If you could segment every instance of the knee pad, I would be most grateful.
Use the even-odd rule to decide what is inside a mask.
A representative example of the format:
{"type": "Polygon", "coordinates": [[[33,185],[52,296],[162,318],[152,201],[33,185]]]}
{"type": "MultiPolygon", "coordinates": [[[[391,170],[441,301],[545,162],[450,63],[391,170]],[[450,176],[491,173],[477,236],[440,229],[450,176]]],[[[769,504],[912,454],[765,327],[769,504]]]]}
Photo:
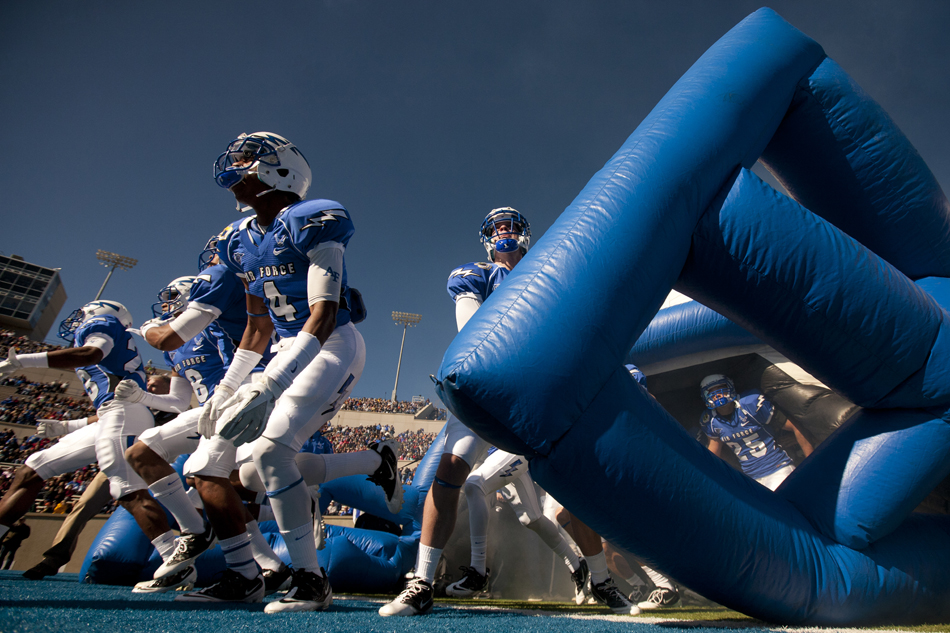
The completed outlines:
{"type": "Polygon", "coordinates": [[[285,487],[300,479],[300,475],[295,463],[296,451],[289,447],[262,437],[255,441],[252,448],[253,462],[257,469],[263,483],[268,490],[273,490],[285,487]]]}
{"type": "Polygon", "coordinates": [[[266,492],[263,482],[260,476],[256,465],[252,462],[241,464],[239,472],[240,480],[243,486],[249,490],[256,492],[266,492]]]}
{"type": "Polygon", "coordinates": [[[462,485],[462,492],[465,494],[466,498],[477,498],[486,496],[481,487],[481,477],[471,477],[462,485]]]}

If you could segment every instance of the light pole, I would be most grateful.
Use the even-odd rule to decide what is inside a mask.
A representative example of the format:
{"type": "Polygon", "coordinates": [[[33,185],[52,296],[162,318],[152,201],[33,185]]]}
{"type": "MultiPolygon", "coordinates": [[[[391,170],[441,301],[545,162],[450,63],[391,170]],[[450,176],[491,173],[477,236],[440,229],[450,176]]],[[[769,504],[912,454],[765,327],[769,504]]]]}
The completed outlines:
{"type": "Polygon", "coordinates": [[[112,274],[117,267],[125,270],[129,270],[137,264],[137,260],[133,258],[102,250],[97,250],[96,256],[100,263],[110,270],[105,279],[94,300],[95,301],[99,300],[112,274]]]}
{"type": "Polygon", "coordinates": [[[397,363],[397,369],[396,378],[391,400],[396,403],[399,376],[401,365],[401,361],[407,328],[415,326],[421,321],[421,315],[416,314],[393,311],[391,316],[395,324],[404,324],[404,329],[400,348],[399,359],[397,363]]]}

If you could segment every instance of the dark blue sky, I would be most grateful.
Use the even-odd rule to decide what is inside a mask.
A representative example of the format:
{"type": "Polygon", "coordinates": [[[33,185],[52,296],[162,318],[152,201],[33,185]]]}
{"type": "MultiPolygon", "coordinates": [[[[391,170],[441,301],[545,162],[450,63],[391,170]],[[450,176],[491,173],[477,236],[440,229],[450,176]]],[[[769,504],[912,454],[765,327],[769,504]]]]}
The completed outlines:
{"type": "MultiPolygon", "coordinates": [[[[147,318],[156,292],[174,277],[193,273],[203,242],[237,217],[232,197],[212,181],[212,162],[237,133],[267,130],[287,136],[305,152],[314,171],[311,196],[338,199],[351,210],[358,230],[346,254],[350,280],[367,299],[370,317],[360,328],[368,346],[367,368],[353,395],[388,397],[392,390],[401,331],[389,318],[393,310],[421,313],[422,323],[408,333],[398,396],[433,395],[430,380],[455,332],[453,305],[444,288],[450,269],[485,255],[476,238],[481,219],[492,207],[513,205],[529,217],[536,241],[687,68],[719,37],[760,4],[746,1],[535,2],[175,2],[17,3],[6,7],[0,26],[0,105],[4,146],[0,182],[4,194],[0,251],[61,269],[69,299],[62,315],[93,298],[107,272],[94,259],[98,248],[139,258],[136,269],[115,274],[104,296],[127,304],[139,324],[147,318]]],[[[950,4],[942,0],[837,2],[779,1],[769,5],[815,40],[884,107],[913,142],[945,189],[950,180],[950,37],[950,4]]]]}

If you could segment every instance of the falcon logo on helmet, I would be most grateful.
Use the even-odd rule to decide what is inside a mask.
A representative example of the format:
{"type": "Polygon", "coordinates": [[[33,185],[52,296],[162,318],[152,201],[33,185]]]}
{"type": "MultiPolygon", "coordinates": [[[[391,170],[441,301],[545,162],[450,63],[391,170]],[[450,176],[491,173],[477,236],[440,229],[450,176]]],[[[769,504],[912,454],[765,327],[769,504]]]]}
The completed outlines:
{"type": "Polygon", "coordinates": [[[73,342],[75,333],[83,323],[92,318],[98,316],[112,315],[119,320],[123,327],[128,328],[132,326],[133,320],[131,315],[124,305],[115,301],[97,300],[89,303],[75,310],[61,322],[58,335],[66,341],[73,342]]]}
{"type": "Polygon", "coordinates": [[[709,409],[715,409],[734,401],[738,400],[738,395],[733,382],[726,375],[714,374],[705,377],[700,384],[701,394],[704,402],[709,409]]]}
{"type": "Polygon", "coordinates": [[[518,250],[524,255],[530,247],[531,234],[529,223],[521,213],[510,207],[500,207],[492,210],[486,217],[481,226],[479,238],[489,255],[491,261],[495,261],[495,254],[511,252],[518,250]],[[506,237],[496,237],[496,235],[503,235],[506,237]]]}
{"type": "Polygon", "coordinates": [[[239,182],[248,174],[256,174],[259,180],[271,188],[260,195],[279,190],[296,194],[301,199],[305,199],[311,183],[312,173],[308,162],[300,150],[284,137],[270,132],[257,132],[252,134],[243,133],[230,143],[226,151],[217,158],[214,165],[214,178],[219,186],[229,189],[239,182]]]}
{"type": "Polygon", "coordinates": [[[174,315],[184,309],[190,295],[191,289],[197,278],[192,276],[184,276],[175,279],[171,282],[158,293],[158,299],[160,300],[152,305],[152,312],[154,317],[160,317],[166,315],[174,315]]]}

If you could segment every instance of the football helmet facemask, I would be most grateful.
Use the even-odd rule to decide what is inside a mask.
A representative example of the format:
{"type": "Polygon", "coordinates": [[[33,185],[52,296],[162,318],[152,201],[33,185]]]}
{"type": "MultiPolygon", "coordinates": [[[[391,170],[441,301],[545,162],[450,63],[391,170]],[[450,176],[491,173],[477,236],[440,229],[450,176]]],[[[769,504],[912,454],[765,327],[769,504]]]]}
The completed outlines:
{"type": "Polygon", "coordinates": [[[239,182],[248,174],[256,174],[259,180],[271,188],[258,196],[278,190],[294,193],[301,199],[305,198],[311,183],[312,173],[308,162],[299,149],[284,137],[270,132],[257,132],[252,134],[243,133],[230,143],[226,151],[217,158],[214,165],[214,178],[219,186],[229,189],[239,182]]]}
{"type": "Polygon", "coordinates": [[[158,299],[160,300],[152,305],[152,313],[155,318],[167,315],[174,315],[184,309],[190,295],[191,289],[196,280],[194,276],[184,276],[175,279],[158,293],[158,299]]]}
{"type": "Polygon", "coordinates": [[[129,311],[120,303],[114,301],[98,300],[89,303],[75,310],[61,322],[58,335],[66,341],[73,342],[76,330],[88,319],[98,316],[111,315],[117,318],[124,328],[132,327],[133,320],[129,311]]]}
{"type": "Polygon", "coordinates": [[[505,253],[520,250],[523,256],[530,247],[531,234],[529,223],[521,213],[510,207],[500,207],[492,210],[483,221],[479,234],[480,240],[488,253],[491,261],[495,261],[495,253],[505,253]],[[499,227],[497,225],[506,221],[510,226],[510,230],[503,232],[511,235],[501,239],[492,239],[499,227]]]}
{"type": "Polygon", "coordinates": [[[705,377],[700,384],[701,395],[706,406],[710,409],[715,409],[734,401],[738,400],[738,395],[734,384],[727,376],[719,374],[714,374],[705,377]]]}
{"type": "Polygon", "coordinates": [[[214,265],[213,261],[216,256],[220,259],[218,263],[222,263],[226,257],[226,252],[228,240],[228,236],[232,233],[233,227],[229,224],[220,232],[209,239],[199,257],[199,273],[214,265]]]}

